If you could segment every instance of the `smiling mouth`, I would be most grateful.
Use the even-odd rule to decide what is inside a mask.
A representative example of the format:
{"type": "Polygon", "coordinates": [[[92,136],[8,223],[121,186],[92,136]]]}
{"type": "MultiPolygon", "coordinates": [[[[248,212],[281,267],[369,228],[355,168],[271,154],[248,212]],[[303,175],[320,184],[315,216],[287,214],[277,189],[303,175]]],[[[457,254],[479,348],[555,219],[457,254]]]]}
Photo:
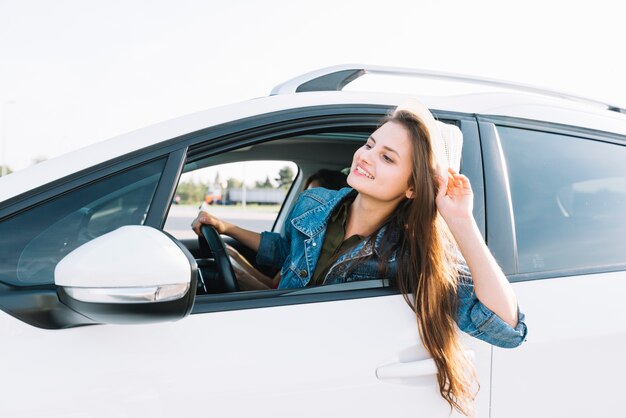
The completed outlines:
{"type": "Polygon", "coordinates": [[[358,173],[368,178],[373,180],[374,178],[375,177],[361,167],[362,166],[358,165],[356,167],[357,174],[358,173]]]}

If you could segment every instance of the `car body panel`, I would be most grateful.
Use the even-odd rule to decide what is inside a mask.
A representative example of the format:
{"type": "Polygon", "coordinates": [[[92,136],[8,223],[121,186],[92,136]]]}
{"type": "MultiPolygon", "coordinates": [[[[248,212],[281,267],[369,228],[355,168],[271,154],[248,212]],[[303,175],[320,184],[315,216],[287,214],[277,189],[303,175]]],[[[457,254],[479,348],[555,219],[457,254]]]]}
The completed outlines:
{"type": "Polygon", "coordinates": [[[626,289],[626,271],[553,278],[513,283],[520,304],[527,313],[526,321],[530,331],[527,343],[514,350],[494,348],[493,359],[492,418],[517,418],[533,416],[594,417],[608,417],[619,416],[622,408],[622,377],[626,372],[626,359],[624,355],[626,344],[626,317],[623,301],[626,289]]]}
{"type": "MultiPolygon", "coordinates": [[[[449,407],[439,395],[434,374],[412,379],[383,381],[376,378],[376,368],[388,364],[429,358],[418,339],[415,317],[400,295],[194,315],[177,322],[134,326],[100,325],[53,331],[34,328],[0,312],[0,331],[3,335],[0,356],[12,359],[2,365],[3,376],[12,376],[0,382],[1,393],[12,393],[0,405],[0,417],[38,416],[45,405],[46,417],[176,416],[197,417],[205,416],[316,417],[323,414],[334,416],[357,414],[364,417],[395,416],[414,417],[416,409],[426,416],[449,416],[449,407]]],[[[466,349],[472,351],[481,381],[481,391],[477,407],[481,416],[487,416],[489,403],[489,364],[491,360],[491,345],[467,337],[466,349]]]]}

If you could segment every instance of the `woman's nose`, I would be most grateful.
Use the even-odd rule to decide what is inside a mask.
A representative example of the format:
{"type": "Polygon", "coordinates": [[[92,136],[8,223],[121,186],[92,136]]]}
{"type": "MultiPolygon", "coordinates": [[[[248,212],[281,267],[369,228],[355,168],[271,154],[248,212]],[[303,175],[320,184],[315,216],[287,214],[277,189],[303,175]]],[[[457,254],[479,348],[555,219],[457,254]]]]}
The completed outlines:
{"type": "Polygon", "coordinates": [[[371,163],[372,159],[372,148],[368,149],[363,150],[363,151],[360,156],[360,160],[369,164],[371,163]]]}

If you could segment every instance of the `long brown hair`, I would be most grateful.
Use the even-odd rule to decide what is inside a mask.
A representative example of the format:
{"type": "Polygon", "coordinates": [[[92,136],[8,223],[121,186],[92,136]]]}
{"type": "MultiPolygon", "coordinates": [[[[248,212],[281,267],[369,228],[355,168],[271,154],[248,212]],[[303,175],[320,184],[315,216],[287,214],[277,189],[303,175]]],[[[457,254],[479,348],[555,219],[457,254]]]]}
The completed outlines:
{"type": "Polygon", "coordinates": [[[471,408],[478,386],[473,367],[462,350],[455,321],[457,301],[456,245],[444,221],[438,214],[435,200],[439,188],[437,164],[427,127],[417,115],[408,111],[398,110],[386,118],[382,123],[395,122],[404,127],[411,137],[413,170],[408,185],[414,189],[413,197],[400,203],[388,223],[403,231],[397,245],[404,259],[399,262],[395,283],[411,308],[416,314],[421,340],[435,362],[438,370],[437,378],[441,396],[454,408],[466,415],[472,414],[471,408]]]}

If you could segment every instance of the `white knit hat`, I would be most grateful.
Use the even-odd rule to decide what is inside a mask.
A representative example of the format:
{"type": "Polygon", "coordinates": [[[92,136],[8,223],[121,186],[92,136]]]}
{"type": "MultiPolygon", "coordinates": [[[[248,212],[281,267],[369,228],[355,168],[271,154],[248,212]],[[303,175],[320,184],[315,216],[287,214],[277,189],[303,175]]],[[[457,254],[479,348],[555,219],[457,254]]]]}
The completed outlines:
{"type": "Polygon", "coordinates": [[[429,109],[423,104],[415,99],[409,99],[398,106],[395,111],[401,110],[410,112],[416,115],[419,119],[425,123],[429,133],[433,150],[438,163],[439,174],[447,181],[448,168],[452,168],[456,173],[460,171],[461,154],[463,142],[463,138],[461,130],[455,125],[448,124],[435,120],[429,109]]]}

